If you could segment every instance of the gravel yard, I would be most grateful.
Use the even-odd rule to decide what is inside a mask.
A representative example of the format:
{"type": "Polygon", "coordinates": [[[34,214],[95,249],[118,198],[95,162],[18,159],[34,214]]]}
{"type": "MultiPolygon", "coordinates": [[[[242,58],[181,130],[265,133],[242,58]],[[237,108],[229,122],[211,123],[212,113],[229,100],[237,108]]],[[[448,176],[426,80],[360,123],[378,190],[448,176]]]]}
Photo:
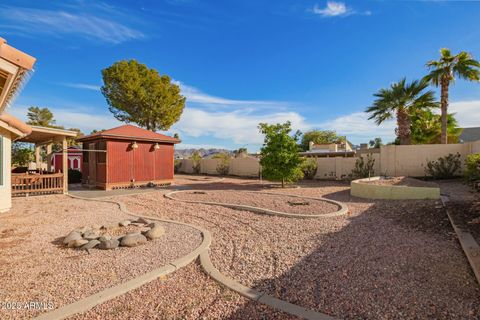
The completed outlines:
{"type": "Polygon", "coordinates": [[[262,193],[243,191],[201,191],[199,192],[191,191],[175,193],[173,196],[175,199],[191,201],[203,201],[244,205],[264,208],[285,213],[302,214],[325,214],[335,212],[339,210],[339,206],[328,202],[320,200],[306,199],[284,195],[274,195],[262,193]]]}
{"type": "Polygon", "coordinates": [[[438,188],[438,184],[431,182],[417,179],[408,177],[390,177],[386,179],[372,180],[371,181],[367,180],[362,181],[362,183],[372,184],[377,185],[386,185],[397,186],[420,187],[427,187],[438,188]]]}
{"type": "MultiPolygon", "coordinates": [[[[116,205],[74,199],[61,195],[49,195],[14,199],[13,208],[10,212],[0,215],[0,277],[2,281],[0,289],[0,301],[25,303],[30,301],[51,302],[56,308],[88,296],[103,289],[133,278],[163,265],[194,250],[203,241],[200,232],[192,228],[169,223],[160,223],[167,230],[164,237],[135,248],[120,248],[113,250],[90,250],[91,254],[65,247],[60,245],[63,236],[76,227],[95,224],[112,224],[129,217],[121,212],[116,205]]],[[[0,312],[0,319],[26,319],[38,314],[39,310],[9,310],[2,308],[0,312]]]]}
{"type": "MultiPolygon", "coordinates": [[[[322,196],[347,203],[351,212],[349,216],[324,219],[304,220],[267,216],[215,206],[184,203],[166,199],[161,196],[165,191],[121,197],[131,211],[184,221],[203,226],[212,232],[213,242],[211,249],[212,262],[221,272],[245,285],[251,286],[293,303],[345,319],[412,319],[425,318],[448,319],[476,319],[480,313],[480,290],[442,209],[440,203],[435,201],[371,201],[350,197],[348,184],[339,182],[307,183],[303,189],[275,189],[279,194],[286,193],[315,197],[322,196]]],[[[204,190],[259,190],[262,186],[253,180],[227,179],[223,181],[204,185],[204,190]]],[[[195,189],[203,188],[198,184],[194,184],[195,189]]],[[[196,293],[191,292],[192,300],[196,293]]]]}

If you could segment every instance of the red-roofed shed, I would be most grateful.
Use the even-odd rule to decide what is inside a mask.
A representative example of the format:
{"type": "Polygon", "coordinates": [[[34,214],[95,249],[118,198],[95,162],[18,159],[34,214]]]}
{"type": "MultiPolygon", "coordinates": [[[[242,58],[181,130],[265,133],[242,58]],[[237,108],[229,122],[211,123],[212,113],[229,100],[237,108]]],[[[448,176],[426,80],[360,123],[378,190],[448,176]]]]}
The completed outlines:
{"type": "Polygon", "coordinates": [[[174,168],[174,144],[181,142],[174,138],[147,130],[131,125],[125,125],[83,137],[76,140],[83,143],[83,163],[82,168],[83,182],[89,186],[106,190],[150,184],[167,184],[173,180],[174,168]]]}

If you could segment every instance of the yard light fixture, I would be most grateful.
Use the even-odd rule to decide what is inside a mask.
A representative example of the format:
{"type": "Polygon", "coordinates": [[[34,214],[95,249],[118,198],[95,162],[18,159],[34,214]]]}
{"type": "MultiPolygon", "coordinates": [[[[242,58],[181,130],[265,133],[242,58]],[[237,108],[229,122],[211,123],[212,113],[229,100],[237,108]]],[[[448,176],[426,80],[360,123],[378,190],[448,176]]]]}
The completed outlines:
{"type": "Polygon", "coordinates": [[[160,147],[159,143],[155,143],[154,148],[156,150],[160,149],[160,147]]]}
{"type": "Polygon", "coordinates": [[[131,148],[133,149],[137,149],[138,147],[138,145],[136,141],[133,141],[131,144],[131,148]]]}

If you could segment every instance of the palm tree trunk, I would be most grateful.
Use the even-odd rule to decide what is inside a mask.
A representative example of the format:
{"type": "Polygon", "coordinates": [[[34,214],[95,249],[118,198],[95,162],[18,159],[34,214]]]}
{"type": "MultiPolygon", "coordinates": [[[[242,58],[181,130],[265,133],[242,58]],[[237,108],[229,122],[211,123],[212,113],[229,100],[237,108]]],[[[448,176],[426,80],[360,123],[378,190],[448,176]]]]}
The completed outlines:
{"type": "Polygon", "coordinates": [[[448,78],[444,77],[443,77],[441,81],[441,139],[440,143],[445,144],[449,143],[448,142],[447,129],[447,122],[448,106],[449,82],[448,78]]]}
{"type": "Polygon", "coordinates": [[[403,145],[407,145],[411,144],[411,120],[409,115],[404,108],[400,108],[398,109],[397,110],[397,135],[400,140],[400,144],[403,145]]]}

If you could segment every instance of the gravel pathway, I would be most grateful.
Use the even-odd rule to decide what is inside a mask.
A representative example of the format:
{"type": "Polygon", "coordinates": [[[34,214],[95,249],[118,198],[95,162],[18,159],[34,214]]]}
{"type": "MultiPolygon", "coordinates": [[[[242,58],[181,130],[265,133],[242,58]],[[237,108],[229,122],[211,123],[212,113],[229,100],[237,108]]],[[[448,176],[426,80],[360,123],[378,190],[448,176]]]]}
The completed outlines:
{"type": "MultiPolygon", "coordinates": [[[[179,220],[200,225],[212,232],[213,242],[211,249],[211,261],[222,273],[244,284],[276,296],[281,299],[315,310],[346,319],[412,319],[425,318],[448,319],[476,319],[480,312],[480,290],[457,242],[447,224],[439,228],[431,227],[446,217],[437,201],[371,201],[349,197],[348,184],[333,182],[307,183],[306,188],[269,191],[316,197],[322,196],[346,203],[351,211],[350,216],[302,221],[280,217],[264,216],[217,206],[174,202],[163,198],[162,192],[124,197],[122,199],[131,211],[179,220]],[[427,212],[425,216],[427,221],[422,224],[408,222],[409,217],[427,212]]],[[[225,181],[224,190],[235,190],[235,180],[240,190],[250,189],[257,190],[260,186],[249,180],[234,179],[225,181]]],[[[222,190],[222,182],[204,186],[204,190],[222,190]]]]}
{"type": "Polygon", "coordinates": [[[174,194],[173,197],[176,199],[190,201],[204,201],[244,205],[258,207],[286,213],[301,214],[310,214],[315,215],[332,213],[339,210],[339,206],[326,201],[309,199],[305,199],[284,195],[276,195],[254,192],[242,191],[188,191],[174,194]]]}
{"type": "MultiPolygon", "coordinates": [[[[133,278],[165,264],[194,250],[203,241],[200,232],[190,227],[169,223],[161,223],[167,232],[164,237],[135,248],[120,248],[113,250],[91,250],[91,254],[63,247],[59,244],[63,236],[76,227],[95,224],[112,224],[129,217],[121,212],[116,205],[75,199],[61,195],[52,195],[14,199],[13,209],[6,214],[0,215],[0,276],[2,283],[0,290],[0,302],[18,302],[23,303],[33,301],[53,303],[56,308],[83,298],[106,288],[133,278]]],[[[10,310],[3,308],[0,311],[0,319],[8,319],[31,318],[43,310],[10,310]]]]}

